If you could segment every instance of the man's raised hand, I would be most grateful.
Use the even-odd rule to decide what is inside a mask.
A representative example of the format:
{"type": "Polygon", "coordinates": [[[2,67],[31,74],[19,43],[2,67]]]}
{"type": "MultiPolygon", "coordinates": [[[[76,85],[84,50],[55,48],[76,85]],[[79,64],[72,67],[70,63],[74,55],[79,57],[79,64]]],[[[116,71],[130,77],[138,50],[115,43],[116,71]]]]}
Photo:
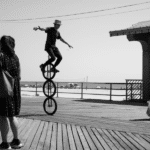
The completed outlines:
{"type": "Polygon", "coordinates": [[[69,46],[68,44],[69,48],[73,48],[70,44],[69,46]]]}
{"type": "Polygon", "coordinates": [[[40,27],[39,25],[38,27],[34,27],[33,30],[35,30],[35,31],[41,28],[40,27]]]}
{"type": "Polygon", "coordinates": [[[39,28],[35,27],[32,29],[36,31],[36,30],[39,28]]]}

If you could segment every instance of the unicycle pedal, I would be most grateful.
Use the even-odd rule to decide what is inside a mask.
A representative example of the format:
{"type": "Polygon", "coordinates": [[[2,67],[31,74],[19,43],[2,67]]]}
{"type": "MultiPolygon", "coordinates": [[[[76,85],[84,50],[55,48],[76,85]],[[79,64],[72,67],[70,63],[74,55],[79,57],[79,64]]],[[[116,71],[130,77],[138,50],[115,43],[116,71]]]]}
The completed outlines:
{"type": "Polygon", "coordinates": [[[55,72],[56,73],[60,71],[55,68],[52,68],[51,67],[50,72],[55,72]]]}

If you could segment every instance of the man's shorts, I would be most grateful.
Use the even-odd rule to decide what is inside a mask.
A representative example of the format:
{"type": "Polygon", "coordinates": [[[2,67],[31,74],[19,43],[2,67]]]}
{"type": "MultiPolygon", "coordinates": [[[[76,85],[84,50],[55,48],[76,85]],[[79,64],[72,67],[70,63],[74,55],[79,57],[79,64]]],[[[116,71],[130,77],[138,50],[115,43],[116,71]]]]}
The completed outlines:
{"type": "Polygon", "coordinates": [[[48,46],[50,47],[46,46],[45,48],[45,52],[46,50],[47,52],[50,56],[55,56],[53,55],[57,56],[61,56],[61,54],[59,50],[56,46],[48,46]]]}

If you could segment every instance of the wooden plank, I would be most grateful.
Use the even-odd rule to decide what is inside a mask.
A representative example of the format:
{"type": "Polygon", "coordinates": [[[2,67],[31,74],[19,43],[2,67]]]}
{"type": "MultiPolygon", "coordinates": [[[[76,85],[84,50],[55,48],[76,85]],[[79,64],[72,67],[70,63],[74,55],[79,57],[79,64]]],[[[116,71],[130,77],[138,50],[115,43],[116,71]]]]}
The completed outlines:
{"type": "MultiPolygon", "coordinates": [[[[18,135],[21,132],[21,130],[23,130],[24,126],[26,125],[24,123],[28,122],[29,120],[26,119],[20,119],[20,120],[18,119],[18,135]]],[[[9,128],[9,133],[8,133],[8,136],[7,136],[8,138],[7,138],[9,142],[11,142],[13,138],[13,133],[12,133],[12,130],[9,128]]],[[[2,142],[2,139],[0,138],[0,144],[2,142]]],[[[10,126],[9,127],[10,127],[10,126]]]]}
{"type": "Polygon", "coordinates": [[[27,137],[28,137],[30,132],[34,126],[34,122],[35,123],[33,120],[29,120],[28,124],[26,124],[26,126],[22,132],[21,132],[19,136],[22,143],[24,144],[27,139],[27,137]]]}
{"type": "Polygon", "coordinates": [[[36,133],[35,134],[30,147],[31,150],[35,150],[39,141],[43,128],[44,124],[44,121],[42,121],[41,120],[40,125],[36,133]]]}
{"type": "Polygon", "coordinates": [[[29,149],[31,144],[32,144],[32,141],[35,135],[35,134],[37,131],[40,124],[40,122],[41,121],[38,120],[34,121],[34,125],[32,129],[33,130],[28,130],[31,132],[27,132],[28,134],[27,133],[25,137],[28,137],[26,142],[23,148],[21,149],[25,150],[29,149]]]}
{"type": "Polygon", "coordinates": [[[43,150],[44,145],[47,131],[48,127],[48,122],[46,122],[45,121],[44,126],[40,139],[38,143],[37,148],[36,150],[43,150]]]}
{"type": "Polygon", "coordinates": [[[143,134],[139,135],[146,140],[146,141],[150,143],[150,138],[146,135],[141,135],[143,134]]]}
{"type": "Polygon", "coordinates": [[[28,119],[20,117],[22,118],[18,117],[15,117],[18,119],[20,125],[21,123],[21,122],[25,120],[30,120],[28,119]]]}
{"type": "Polygon", "coordinates": [[[23,118],[25,119],[21,118],[23,119],[19,118],[20,119],[16,118],[18,119],[18,123],[20,127],[26,122],[29,122],[31,120],[29,119],[23,118]]]}
{"type": "Polygon", "coordinates": [[[116,133],[115,135],[115,132],[111,130],[106,130],[108,131],[109,131],[109,132],[116,140],[125,150],[131,150],[128,146],[128,144],[127,146],[125,142],[124,144],[124,142],[119,136],[118,137],[116,133]]]}
{"type": "Polygon", "coordinates": [[[18,133],[21,134],[21,133],[24,129],[28,123],[32,122],[32,120],[28,119],[23,119],[19,124],[18,133]]]}
{"type": "MultiPolygon", "coordinates": [[[[18,135],[20,133],[29,121],[28,119],[21,119],[20,122],[18,118],[17,117],[18,121],[18,135]]],[[[8,141],[11,141],[13,138],[13,134],[11,130],[9,130],[8,137],[8,141]]]]}
{"type": "Polygon", "coordinates": [[[60,123],[58,123],[58,127],[57,138],[57,149],[59,150],[63,150],[62,139],[62,127],[60,123]]]}
{"type": "MultiPolygon", "coordinates": [[[[26,125],[32,121],[28,119],[20,119],[20,120],[17,118],[18,119],[18,136],[22,143],[21,136],[20,135],[21,135],[21,133],[26,128],[26,125]]],[[[12,141],[12,139],[15,137],[11,136],[7,139],[10,140],[11,139],[11,141],[10,142],[12,141]],[[11,138],[12,138],[12,139],[11,138]]],[[[12,148],[12,150],[16,150],[12,148]]]]}
{"type": "Polygon", "coordinates": [[[25,119],[27,118],[21,118],[23,117],[19,118],[21,117],[15,117],[18,119],[19,123],[19,125],[21,121],[25,119]]]}
{"type": "MultiPolygon", "coordinates": [[[[120,149],[131,150],[141,150],[150,149],[150,136],[145,134],[131,133],[130,132],[116,131],[108,129],[99,129],[83,126],[78,126],[67,124],[55,123],[29,119],[22,119],[18,118],[19,123],[18,132],[19,132],[19,136],[21,140],[25,145],[21,150],[27,150],[25,149],[34,150],[50,150],[48,149],[55,150],[84,150],[82,149],[89,150],[95,150],[99,149],[116,150],[120,149]]],[[[9,132],[9,140],[12,136],[12,133],[10,134],[9,132]]]]}
{"type": "Polygon", "coordinates": [[[107,144],[104,139],[103,139],[95,128],[92,128],[92,130],[95,135],[100,142],[104,148],[104,149],[108,150],[112,150],[111,149],[107,144]]]}
{"type": "Polygon", "coordinates": [[[150,135],[146,135],[148,134],[144,135],[147,136],[149,139],[150,137],[150,135]]]}
{"type": "Polygon", "coordinates": [[[56,150],[57,148],[57,144],[56,146],[57,142],[56,144],[57,136],[57,123],[53,123],[52,130],[52,134],[51,145],[50,150],[56,150]]]}
{"type": "Polygon", "coordinates": [[[79,150],[83,150],[83,147],[79,136],[75,125],[71,125],[74,138],[75,143],[76,145],[76,149],[79,150]]]}
{"type": "Polygon", "coordinates": [[[141,135],[134,133],[136,134],[131,133],[127,133],[131,136],[134,137],[136,141],[140,143],[145,149],[150,149],[150,144],[145,140],[141,137],[139,136],[141,135]]]}
{"type": "MultiPolygon", "coordinates": [[[[24,122],[22,119],[22,123],[25,123],[21,126],[24,126],[24,129],[23,127],[21,133],[19,130],[19,138],[24,145],[25,141],[26,140],[23,140],[22,136],[23,138],[23,136],[26,132],[23,131],[28,130],[30,129],[28,128],[32,126],[29,126],[32,124],[30,123],[34,121],[33,120],[25,119],[24,118],[24,122]]],[[[21,124],[20,123],[20,125],[21,125],[21,124]]],[[[20,131],[20,128],[19,129],[20,131]]],[[[12,148],[12,150],[13,150],[13,149],[12,148]]]]}
{"type": "Polygon", "coordinates": [[[89,144],[90,149],[94,150],[98,150],[97,149],[90,136],[85,127],[81,127],[82,130],[84,134],[85,138],[87,140],[88,146],[89,144]]]}
{"type": "Polygon", "coordinates": [[[140,135],[138,134],[134,134],[135,136],[139,138],[140,141],[143,141],[141,142],[144,148],[149,149],[150,149],[150,143],[144,138],[140,135]]]}
{"type": "Polygon", "coordinates": [[[120,144],[119,142],[118,144],[118,142],[106,129],[102,129],[102,130],[109,138],[119,150],[124,150],[124,149],[120,144]]]}
{"type": "Polygon", "coordinates": [[[126,136],[126,140],[127,138],[137,149],[141,150],[145,150],[142,146],[131,137],[125,132],[121,132],[121,133],[125,138],[126,136]]]}
{"type": "Polygon", "coordinates": [[[134,150],[132,149],[137,150],[138,150],[137,147],[136,147],[129,141],[118,131],[114,131],[125,143],[129,146],[131,150],[134,150]]]}
{"type": "Polygon", "coordinates": [[[109,147],[113,150],[118,150],[114,144],[102,130],[98,128],[97,130],[102,138],[103,138],[109,147]]]}
{"type": "Polygon", "coordinates": [[[24,124],[25,127],[23,129],[19,134],[19,135],[20,140],[24,139],[22,137],[26,134],[30,127],[32,127],[33,121],[34,120],[28,120],[28,122],[24,124]]]}
{"type": "Polygon", "coordinates": [[[22,123],[23,122],[29,119],[23,118],[16,117],[18,121],[18,124],[21,125],[22,123]]]}
{"type": "Polygon", "coordinates": [[[43,150],[49,150],[51,141],[52,133],[52,122],[49,122],[48,124],[48,128],[46,137],[44,145],[43,150]]]}
{"type": "Polygon", "coordinates": [[[104,149],[101,144],[95,136],[90,127],[86,127],[87,130],[94,143],[98,150],[103,150],[104,149]]]}
{"type": "Polygon", "coordinates": [[[77,126],[77,128],[78,134],[81,140],[81,142],[83,146],[84,149],[86,150],[90,150],[90,148],[88,144],[82,131],[80,126],[77,126]]]}
{"type": "Polygon", "coordinates": [[[62,124],[63,131],[62,129],[63,133],[62,132],[63,136],[63,149],[65,150],[69,150],[69,141],[67,133],[66,125],[64,124],[62,124]]]}
{"type": "Polygon", "coordinates": [[[69,124],[67,124],[67,131],[69,140],[70,150],[76,150],[75,141],[74,142],[73,134],[71,128],[69,124]]]}

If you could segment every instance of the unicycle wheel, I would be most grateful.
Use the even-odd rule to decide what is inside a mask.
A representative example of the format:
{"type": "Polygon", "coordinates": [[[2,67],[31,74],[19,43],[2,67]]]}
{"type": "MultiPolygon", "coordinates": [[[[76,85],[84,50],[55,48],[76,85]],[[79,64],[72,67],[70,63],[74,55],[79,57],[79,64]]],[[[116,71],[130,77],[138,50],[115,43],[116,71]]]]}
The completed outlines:
{"type": "Polygon", "coordinates": [[[51,79],[53,79],[55,77],[56,73],[56,71],[51,71],[51,68],[54,68],[54,65],[52,64],[50,64],[46,66],[44,70],[46,71],[43,72],[43,76],[46,80],[51,79]]]}
{"type": "Polygon", "coordinates": [[[55,95],[56,91],[56,87],[55,83],[51,80],[46,80],[48,81],[44,82],[43,87],[43,92],[46,97],[53,97],[55,95]]]}
{"type": "Polygon", "coordinates": [[[43,106],[45,113],[49,115],[53,115],[57,110],[57,104],[55,100],[56,99],[51,98],[53,97],[49,97],[45,99],[43,105],[43,106]]]}

